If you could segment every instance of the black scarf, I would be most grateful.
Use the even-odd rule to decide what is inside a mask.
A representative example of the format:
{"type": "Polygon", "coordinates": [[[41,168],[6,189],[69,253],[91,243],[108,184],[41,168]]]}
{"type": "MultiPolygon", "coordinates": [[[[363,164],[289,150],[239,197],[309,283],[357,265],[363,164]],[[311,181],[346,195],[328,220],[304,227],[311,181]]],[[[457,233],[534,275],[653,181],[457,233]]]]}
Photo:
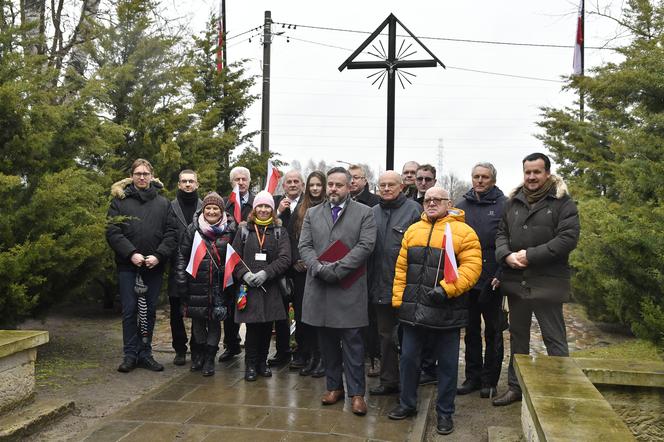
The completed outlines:
{"type": "Polygon", "coordinates": [[[195,214],[199,197],[197,191],[194,191],[189,193],[178,189],[176,197],[179,203],[183,213],[184,218],[187,223],[191,223],[195,214]]]}
{"type": "Polygon", "coordinates": [[[403,193],[400,193],[396,199],[389,201],[384,200],[381,198],[379,203],[382,209],[395,209],[400,207],[403,205],[407,198],[403,193]]]}

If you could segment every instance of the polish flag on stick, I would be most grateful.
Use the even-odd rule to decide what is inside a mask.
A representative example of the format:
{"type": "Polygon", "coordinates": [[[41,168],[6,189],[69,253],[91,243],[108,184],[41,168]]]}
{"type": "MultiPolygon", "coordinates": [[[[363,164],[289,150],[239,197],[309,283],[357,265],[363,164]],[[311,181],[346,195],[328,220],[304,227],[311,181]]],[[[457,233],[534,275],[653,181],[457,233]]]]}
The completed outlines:
{"type": "Polygon", "coordinates": [[[265,190],[272,194],[273,194],[276,189],[280,179],[281,175],[278,169],[274,167],[271,161],[268,161],[267,166],[267,176],[265,190]]]}
{"type": "Polygon", "coordinates": [[[200,264],[202,260],[206,253],[206,247],[204,242],[201,236],[198,231],[196,231],[194,237],[190,256],[188,264],[186,268],[186,272],[190,274],[194,278],[196,278],[197,272],[200,264]]]}
{"type": "Polygon", "coordinates": [[[449,223],[447,223],[443,240],[444,258],[444,279],[446,283],[454,283],[458,278],[458,269],[454,251],[452,231],[449,223]]]}
{"type": "Polygon", "coordinates": [[[580,0],[577,22],[577,29],[575,43],[573,62],[573,75],[583,75],[584,71],[584,0],[580,0]]]}
{"type": "Polygon", "coordinates": [[[232,273],[237,264],[241,262],[241,258],[240,257],[230,244],[227,244],[224,272],[223,289],[225,289],[234,283],[232,273]]]}
{"type": "Polygon", "coordinates": [[[225,31],[223,27],[223,14],[221,2],[220,3],[219,9],[218,24],[218,33],[217,44],[218,42],[217,51],[217,72],[221,73],[223,69],[223,59],[224,33],[225,31]]]}
{"type": "Polygon", "coordinates": [[[231,193],[228,198],[229,203],[233,203],[234,207],[233,215],[236,223],[241,223],[241,201],[239,189],[239,185],[236,185],[231,193]]]}

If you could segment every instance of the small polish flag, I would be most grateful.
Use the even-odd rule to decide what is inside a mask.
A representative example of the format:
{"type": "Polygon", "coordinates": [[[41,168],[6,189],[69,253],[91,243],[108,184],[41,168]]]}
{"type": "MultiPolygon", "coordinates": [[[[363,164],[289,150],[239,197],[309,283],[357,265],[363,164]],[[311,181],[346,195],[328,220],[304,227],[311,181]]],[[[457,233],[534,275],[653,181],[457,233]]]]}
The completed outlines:
{"type": "Polygon", "coordinates": [[[584,65],[583,56],[584,58],[584,0],[580,0],[577,22],[577,28],[574,51],[573,62],[573,75],[583,75],[584,65]]]}
{"type": "Polygon", "coordinates": [[[241,261],[240,257],[230,244],[227,244],[225,264],[224,272],[223,289],[233,284],[234,283],[232,273],[237,264],[241,261]]]}
{"type": "Polygon", "coordinates": [[[274,167],[271,161],[268,161],[267,166],[267,174],[266,185],[265,190],[272,194],[273,194],[276,189],[280,179],[281,175],[278,169],[274,167]]]}
{"type": "Polygon", "coordinates": [[[229,196],[228,201],[233,203],[234,209],[233,215],[236,223],[241,223],[241,199],[238,184],[233,189],[233,190],[229,196]]]}
{"type": "Polygon", "coordinates": [[[452,283],[456,281],[458,277],[458,269],[454,251],[452,231],[449,223],[446,224],[445,234],[442,245],[444,250],[444,279],[446,283],[452,283]]]}
{"type": "Polygon", "coordinates": [[[202,260],[206,253],[206,247],[204,242],[201,236],[197,230],[194,236],[189,262],[186,268],[186,272],[190,274],[194,278],[196,278],[197,272],[200,264],[202,260]]]}

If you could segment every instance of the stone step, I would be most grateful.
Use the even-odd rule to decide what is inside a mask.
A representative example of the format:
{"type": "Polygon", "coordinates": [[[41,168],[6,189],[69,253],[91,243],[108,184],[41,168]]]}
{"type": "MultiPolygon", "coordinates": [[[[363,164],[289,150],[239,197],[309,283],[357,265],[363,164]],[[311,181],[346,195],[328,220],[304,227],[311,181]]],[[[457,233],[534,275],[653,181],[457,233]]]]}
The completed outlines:
{"type": "Polygon", "coordinates": [[[35,433],[45,426],[65,416],[74,410],[74,401],[54,399],[45,399],[36,401],[19,409],[14,410],[0,418],[0,441],[10,441],[19,440],[27,435],[35,433]]]}
{"type": "Polygon", "coordinates": [[[499,426],[490,426],[487,428],[488,438],[488,442],[520,442],[524,440],[522,432],[520,428],[509,427],[499,426]]]}
{"type": "Polygon", "coordinates": [[[577,364],[583,371],[593,384],[618,385],[625,385],[643,387],[653,387],[664,388],[664,362],[660,361],[612,360],[608,359],[574,358],[577,364]]]}

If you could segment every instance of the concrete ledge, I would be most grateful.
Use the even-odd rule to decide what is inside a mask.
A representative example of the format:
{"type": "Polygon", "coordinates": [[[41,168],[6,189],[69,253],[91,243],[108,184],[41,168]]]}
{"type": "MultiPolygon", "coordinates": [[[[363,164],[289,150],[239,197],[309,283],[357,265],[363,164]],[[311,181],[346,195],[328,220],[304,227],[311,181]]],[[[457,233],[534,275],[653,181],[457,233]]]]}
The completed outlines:
{"type": "Polygon", "coordinates": [[[11,355],[26,349],[31,349],[49,342],[49,335],[47,331],[12,330],[0,330],[0,358],[11,355]]]}
{"type": "Polygon", "coordinates": [[[518,428],[498,426],[490,426],[487,428],[488,438],[488,442],[519,442],[523,440],[522,435],[522,431],[518,428]]]}
{"type": "Polygon", "coordinates": [[[652,361],[615,360],[605,359],[578,358],[573,359],[593,384],[620,385],[664,388],[664,362],[652,361]]]}
{"type": "Polygon", "coordinates": [[[573,358],[541,356],[515,355],[515,369],[523,392],[522,415],[523,434],[528,441],[599,441],[606,442],[635,440],[629,429],[587,377],[573,358]]]}
{"type": "Polygon", "coordinates": [[[433,388],[432,386],[419,386],[418,411],[408,441],[411,442],[423,442],[426,437],[426,432],[431,404],[437,394],[437,388],[433,388]]]}
{"type": "Polygon", "coordinates": [[[37,431],[55,420],[60,418],[74,410],[74,402],[65,400],[45,400],[36,402],[4,417],[0,418],[0,441],[12,441],[19,440],[37,431]]]}

